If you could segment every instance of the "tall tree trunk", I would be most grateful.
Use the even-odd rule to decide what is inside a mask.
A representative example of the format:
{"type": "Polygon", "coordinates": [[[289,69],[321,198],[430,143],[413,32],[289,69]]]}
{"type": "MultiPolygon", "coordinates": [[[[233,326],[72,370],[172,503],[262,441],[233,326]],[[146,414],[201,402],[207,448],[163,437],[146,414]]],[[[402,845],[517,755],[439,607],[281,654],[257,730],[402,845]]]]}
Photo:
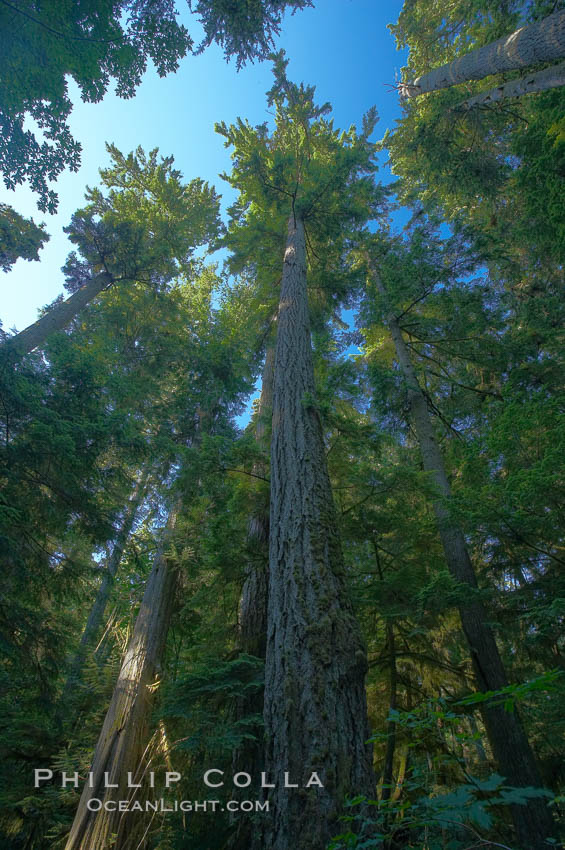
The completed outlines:
{"type": "MultiPolygon", "coordinates": [[[[252,553],[252,560],[247,564],[246,575],[241,597],[239,614],[240,644],[243,651],[261,658],[265,657],[267,621],[268,575],[269,503],[258,503],[249,521],[248,530],[248,543],[252,553]]],[[[266,418],[272,416],[273,383],[275,350],[273,345],[269,345],[266,350],[262,379],[262,385],[255,428],[257,443],[264,448],[270,433],[266,418]]],[[[266,464],[257,463],[252,467],[255,475],[265,476],[268,470],[266,464]]]]}
{"type": "Polygon", "coordinates": [[[99,294],[113,283],[112,277],[104,271],[92,278],[66,300],[55,305],[37,321],[1,344],[0,351],[15,358],[21,357],[38,347],[43,345],[49,335],[66,327],[77,314],[91,301],[99,294]]]}
{"type": "Polygon", "coordinates": [[[560,10],[537,22],[524,26],[511,34],[461,56],[452,61],[421,76],[412,83],[407,83],[400,86],[402,96],[411,97],[469,81],[482,79],[491,75],[529,67],[537,63],[558,61],[565,58],[565,10],[560,10]]]}
{"type": "MultiPolygon", "coordinates": [[[[256,495],[257,500],[249,520],[247,540],[250,556],[246,569],[246,575],[241,595],[239,610],[239,644],[242,652],[263,659],[265,658],[267,625],[269,524],[269,499],[263,488],[256,495]]],[[[270,438],[270,419],[272,415],[273,377],[275,350],[273,344],[269,344],[266,350],[262,379],[262,386],[255,425],[256,441],[265,450],[270,438]]],[[[233,754],[232,762],[234,773],[245,771],[257,780],[258,786],[261,772],[265,770],[262,727],[258,724],[254,729],[257,735],[257,740],[246,740],[233,754]]],[[[230,841],[230,850],[249,850],[253,843],[254,825],[248,815],[238,812],[231,817],[236,829],[230,841]]],[[[238,720],[250,715],[262,715],[264,702],[264,691],[262,688],[256,692],[240,697],[236,708],[238,720]]],[[[263,476],[268,475],[268,463],[257,462],[253,466],[253,474],[263,476]]],[[[234,798],[249,799],[250,788],[234,790],[234,798]]],[[[261,792],[258,787],[254,789],[258,798],[261,792]]]]}
{"type": "MultiPolygon", "coordinates": [[[[470,587],[469,600],[459,605],[462,626],[470,651],[476,681],[481,691],[496,691],[509,684],[486,610],[477,596],[477,580],[462,530],[451,519],[448,506],[451,490],[441,452],[437,443],[425,395],[422,391],[398,322],[392,313],[388,312],[387,321],[395,347],[397,359],[407,386],[412,419],[420,448],[424,468],[430,475],[439,496],[432,502],[448,569],[456,581],[470,587]]],[[[482,704],[482,715],[489,742],[500,770],[510,785],[541,787],[543,783],[532,751],[517,712],[506,712],[503,707],[486,702],[482,704]]],[[[545,801],[536,798],[527,805],[512,807],[513,818],[519,840],[525,850],[541,850],[546,847],[545,838],[554,834],[553,822],[545,801]]],[[[386,307],[387,293],[378,272],[373,268],[372,272],[378,290],[386,307]]]]}
{"type": "Polygon", "coordinates": [[[93,775],[92,786],[85,784],[78,808],[66,846],[66,850],[101,850],[109,845],[113,833],[117,836],[111,850],[123,850],[138,845],[133,839],[138,833],[142,820],[139,812],[125,813],[104,810],[104,802],[131,799],[132,793],[127,786],[129,772],[134,782],[140,782],[144,771],[144,755],[149,738],[149,721],[174,601],[176,582],[176,570],[165,555],[175,526],[177,510],[173,508],[148,580],[133,632],[96,748],[90,770],[93,775]],[[102,808],[98,811],[90,811],[86,805],[92,799],[102,800],[102,808]],[[114,783],[118,787],[103,787],[114,783]]]}
{"type": "MultiPolygon", "coordinates": [[[[382,777],[382,785],[381,802],[386,803],[391,798],[393,777],[393,767],[396,744],[396,722],[393,718],[387,721],[387,742],[382,777]]],[[[385,621],[386,641],[386,646],[388,650],[389,664],[389,713],[395,711],[397,707],[397,696],[398,682],[394,626],[392,621],[388,616],[385,621]]],[[[373,537],[373,546],[379,579],[383,582],[384,578],[377,540],[373,537]]]]}
{"type": "Polygon", "coordinates": [[[271,794],[271,810],[264,847],[270,850],[323,850],[334,828],[343,798],[350,793],[373,794],[373,788],[364,681],[367,665],[365,648],[345,587],[343,561],[327,467],[321,421],[314,400],[314,378],[307,297],[304,223],[291,215],[281,285],[275,365],[271,452],[271,495],[268,623],[265,686],[266,766],[267,778],[276,785],[271,794]],[[305,787],[312,772],[317,772],[324,787],[305,787]],[[298,788],[285,789],[285,771],[298,788]]]}
{"type": "Polygon", "coordinates": [[[525,95],[537,93],[565,85],[565,63],[560,63],[534,73],[530,73],[472,97],[459,104],[457,108],[467,110],[477,106],[486,106],[510,98],[520,97],[525,95]]]}
{"type": "Polygon", "coordinates": [[[129,537],[142,499],[148,474],[144,474],[139,479],[131,498],[127,504],[117,536],[93,605],[91,609],[76,653],[71,663],[68,677],[63,692],[61,700],[63,705],[73,689],[82,677],[82,672],[88,651],[94,644],[99,633],[109,596],[129,537]]]}

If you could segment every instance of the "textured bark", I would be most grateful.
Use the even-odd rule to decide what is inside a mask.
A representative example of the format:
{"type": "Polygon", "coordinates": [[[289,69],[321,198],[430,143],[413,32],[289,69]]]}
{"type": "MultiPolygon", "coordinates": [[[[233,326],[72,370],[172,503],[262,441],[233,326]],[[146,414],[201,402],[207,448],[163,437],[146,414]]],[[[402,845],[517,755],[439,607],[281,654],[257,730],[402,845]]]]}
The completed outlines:
{"type": "Polygon", "coordinates": [[[554,62],[565,58],[565,10],[560,10],[539,21],[523,27],[514,32],[480,48],[475,49],[445,65],[435,69],[400,87],[402,96],[411,97],[473,80],[478,80],[494,74],[526,68],[538,63],[547,62],[554,62]]]}
{"type": "Polygon", "coordinates": [[[321,420],[314,404],[314,379],[306,285],[305,235],[303,221],[290,217],[281,286],[275,366],[271,452],[271,494],[268,623],[265,690],[266,770],[271,782],[277,784],[270,795],[271,811],[263,847],[272,850],[323,850],[335,826],[344,795],[374,793],[368,732],[364,682],[367,665],[365,647],[345,588],[343,562],[325,454],[321,420]],[[325,788],[304,788],[312,771],[318,772],[325,788]],[[285,771],[300,788],[284,789],[285,771]]]}
{"type": "MultiPolygon", "coordinates": [[[[245,582],[242,591],[239,614],[240,642],[242,651],[261,658],[265,657],[267,622],[268,577],[269,505],[267,500],[264,504],[258,504],[249,521],[248,530],[248,544],[252,550],[253,560],[247,565],[245,582]]],[[[267,427],[267,418],[272,414],[273,381],[275,349],[271,344],[266,351],[262,380],[262,386],[255,429],[257,442],[263,447],[271,429],[267,427]]],[[[268,470],[265,464],[258,463],[253,466],[254,474],[265,477],[268,470]]]]}
{"type": "Polygon", "coordinates": [[[89,649],[93,647],[99,633],[103,620],[106,607],[118,568],[120,564],[124,549],[129,538],[142,497],[147,476],[145,475],[138,482],[134,492],[126,508],[119,531],[116,537],[112,551],[105,570],[94,602],[85,625],[78,649],[71,663],[69,673],[61,701],[64,705],[69,694],[82,677],[82,672],[89,649]]]}
{"type": "Polygon", "coordinates": [[[92,789],[86,782],[66,846],[66,850],[102,850],[110,845],[112,834],[117,836],[111,850],[128,850],[138,845],[138,834],[143,821],[139,811],[130,814],[108,811],[88,811],[87,804],[90,799],[96,798],[103,801],[132,799],[137,790],[127,788],[128,771],[136,783],[140,782],[145,769],[144,756],[149,739],[149,721],[173,605],[176,585],[176,569],[167,560],[165,552],[175,525],[176,512],[173,508],[160,547],[153,564],[134,629],[95,751],[91,768],[93,778],[92,789]],[[117,784],[116,788],[104,788],[104,775],[107,771],[109,783],[117,784]]]}
{"type": "Polygon", "coordinates": [[[38,347],[43,345],[49,335],[66,327],[79,312],[102,291],[110,286],[113,281],[110,275],[106,273],[100,273],[91,279],[65,301],[59,303],[34,323],[1,344],[0,350],[16,357],[21,357],[38,347]]]}
{"type": "Polygon", "coordinates": [[[470,98],[461,103],[457,108],[467,110],[477,106],[486,106],[507,99],[537,93],[565,85],[565,62],[536,72],[528,74],[470,98]]]}
{"type": "MultiPolygon", "coordinates": [[[[388,313],[387,321],[395,347],[397,359],[406,383],[412,419],[420,448],[424,469],[429,473],[439,497],[432,502],[447,565],[454,580],[471,588],[468,601],[459,606],[462,628],[468,644],[477,685],[481,691],[499,690],[509,684],[486,610],[475,594],[478,588],[476,576],[468,551],[462,530],[451,520],[448,507],[451,491],[442,455],[436,439],[426,399],[421,389],[400,327],[393,313],[388,313]]],[[[501,773],[510,785],[542,787],[543,783],[531,748],[517,712],[509,713],[501,706],[483,703],[482,715],[489,742],[501,773]]],[[[525,850],[541,850],[547,846],[544,839],[554,834],[553,822],[544,800],[535,799],[527,805],[512,807],[513,818],[519,840],[525,850]]],[[[373,268],[373,275],[378,290],[386,305],[386,291],[378,273],[373,268]]]]}

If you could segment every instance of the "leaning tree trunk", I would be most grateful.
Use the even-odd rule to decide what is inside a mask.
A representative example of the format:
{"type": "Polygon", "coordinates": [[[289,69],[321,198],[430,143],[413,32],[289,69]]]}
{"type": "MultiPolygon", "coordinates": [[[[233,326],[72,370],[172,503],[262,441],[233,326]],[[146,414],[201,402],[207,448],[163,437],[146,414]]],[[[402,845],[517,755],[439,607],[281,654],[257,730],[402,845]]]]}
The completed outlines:
{"type": "Polygon", "coordinates": [[[124,513],[119,531],[115,539],[113,548],[92,607],[82,634],[78,649],[71,663],[68,677],[63,692],[61,700],[62,705],[66,704],[68,696],[82,678],[82,673],[88,650],[94,645],[102,624],[106,607],[114,581],[116,575],[143,496],[147,475],[145,473],[138,481],[124,513]]]}
{"type": "Polygon", "coordinates": [[[526,68],[538,63],[559,61],[565,57],[565,10],[560,10],[537,22],[524,26],[511,34],[461,56],[449,63],[424,74],[412,82],[400,85],[401,96],[411,97],[473,80],[478,80],[494,74],[526,68]]]}
{"type": "Polygon", "coordinates": [[[335,826],[340,806],[347,794],[372,794],[373,788],[364,681],[367,667],[365,647],[346,590],[342,554],[327,467],[321,421],[314,400],[314,379],[306,285],[305,233],[303,221],[290,216],[281,287],[275,365],[271,453],[271,495],[268,624],[265,683],[266,768],[267,779],[276,786],[270,795],[271,807],[264,847],[270,850],[323,850],[335,826]],[[324,787],[305,787],[312,772],[317,772],[324,787]],[[285,789],[285,773],[298,788],[285,789]]]}
{"type": "Polygon", "coordinates": [[[458,105],[458,109],[467,110],[479,106],[488,106],[494,103],[511,98],[538,93],[565,85],[565,63],[560,63],[539,71],[527,74],[521,77],[502,84],[490,90],[469,98],[458,105]]]}
{"type": "Polygon", "coordinates": [[[104,271],[92,278],[66,300],[55,305],[39,319],[19,333],[5,340],[0,346],[0,352],[15,358],[21,357],[45,343],[49,335],[66,327],[77,314],[91,301],[99,294],[113,283],[112,277],[104,271]]]}
{"type": "Polygon", "coordinates": [[[149,738],[149,721],[173,605],[176,585],[176,569],[167,559],[166,552],[176,522],[176,510],[173,509],[153,564],[134,629],[95,751],[90,770],[93,776],[92,787],[86,782],[66,846],[66,850],[101,850],[110,845],[112,834],[117,836],[111,850],[124,850],[137,846],[137,840],[133,840],[138,833],[142,819],[139,812],[125,813],[104,810],[104,802],[131,799],[136,792],[127,788],[128,772],[134,782],[141,783],[146,766],[144,757],[149,738]],[[91,799],[102,800],[102,808],[98,811],[89,811],[88,804],[91,799]],[[117,787],[103,787],[114,783],[117,787]]]}
{"type": "MultiPolygon", "coordinates": [[[[407,386],[412,419],[420,448],[424,469],[429,473],[439,497],[432,502],[448,569],[457,582],[470,588],[468,600],[458,605],[462,626],[470,651],[475,677],[480,691],[498,691],[509,684],[487,613],[477,594],[478,588],[477,579],[461,528],[451,519],[448,504],[451,497],[451,490],[442,455],[435,436],[426,398],[420,387],[400,326],[394,315],[388,312],[387,321],[395,347],[397,359],[407,386]]],[[[533,786],[539,788],[543,783],[530,745],[517,712],[506,712],[502,706],[487,702],[482,704],[481,712],[490,745],[500,770],[510,785],[520,787],[533,786]]],[[[544,800],[534,799],[526,805],[516,805],[511,808],[518,838],[525,850],[542,850],[547,847],[544,839],[554,834],[553,821],[544,800]]],[[[386,291],[378,273],[372,269],[377,288],[386,306],[386,291]]]]}

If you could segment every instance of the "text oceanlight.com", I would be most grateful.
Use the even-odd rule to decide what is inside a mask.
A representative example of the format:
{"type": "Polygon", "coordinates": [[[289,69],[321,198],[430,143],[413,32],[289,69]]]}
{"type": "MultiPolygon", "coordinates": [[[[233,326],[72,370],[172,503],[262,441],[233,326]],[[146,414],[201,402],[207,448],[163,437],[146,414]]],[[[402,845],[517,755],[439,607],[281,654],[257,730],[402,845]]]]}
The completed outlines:
{"type": "Polygon", "coordinates": [[[269,801],[251,800],[232,800],[222,803],[218,800],[183,801],[147,800],[142,802],[133,800],[108,800],[104,801],[98,798],[92,798],[87,801],[86,806],[90,811],[98,811],[141,812],[172,813],[177,812],[220,812],[224,811],[235,812],[269,812],[269,801]]]}

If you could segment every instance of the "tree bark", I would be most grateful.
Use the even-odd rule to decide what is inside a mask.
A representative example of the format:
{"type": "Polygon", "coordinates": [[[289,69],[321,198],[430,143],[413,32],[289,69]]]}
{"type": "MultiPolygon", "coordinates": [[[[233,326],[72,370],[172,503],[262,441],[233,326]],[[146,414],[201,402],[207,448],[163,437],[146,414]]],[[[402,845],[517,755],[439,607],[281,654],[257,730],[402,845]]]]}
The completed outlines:
{"type": "Polygon", "coordinates": [[[282,276],[275,361],[271,453],[271,495],[268,624],[265,685],[266,769],[268,780],[276,785],[270,796],[271,810],[263,847],[274,850],[324,850],[346,794],[374,794],[364,681],[367,667],[366,651],[345,587],[343,562],[325,454],[321,421],[314,400],[314,378],[306,284],[305,234],[303,221],[290,216],[282,276]],[[324,787],[304,788],[312,772],[317,772],[324,787]],[[285,789],[285,771],[298,788],[285,789]]]}
{"type": "Polygon", "coordinates": [[[19,333],[5,340],[0,346],[0,351],[19,359],[36,348],[44,344],[49,335],[66,327],[77,314],[91,301],[99,294],[113,283],[112,277],[104,271],[92,278],[66,300],[55,305],[39,319],[19,333]]]}
{"type": "Polygon", "coordinates": [[[128,850],[137,844],[136,836],[143,821],[139,812],[125,813],[104,810],[104,802],[109,801],[131,799],[136,790],[127,788],[128,771],[135,782],[141,782],[145,767],[144,754],[149,738],[149,721],[173,605],[176,585],[176,569],[168,560],[165,554],[175,526],[177,509],[173,508],[148,580],[130,644],[127,650],[113,695],[96,748],[90,770],[93,775],[92,788],[86,782],[66,846],[66,850],[101,850],[109,845],[113,834],[117,835],[112,850],[128,850]],[[102,808],[98,811],[90,811],[86,806],[91,799],[102,800],[102,808]],[[116,784],[116,788],[104,787],[106,774],[108,784],[116,784]]]}
{"type": "Polygon", "coordinates": [[[93,605],[91,609],[76,653],[71,663],[68,677],[64,687],[61,702],[64,706],[70,694],[82,677],[83,668],[88,651],[94,644],[99,633],[108,600],[123,554],[124,549],[128,540],[142,499],[147,478],[145,473],[139,480],[125,510],[119,531],[115,539],[113,549],[105,570],[93,605]]]}
{"type": "MultiPolygon", "coordinates": [[[[267,501],[258,505],[250,518],[248,528],[248,545],[252,550],[253,559],[247,564],[246,575],[240,602],[239,621],[241,651],[261,658],[265,657],[267,621],[268,576],[269,506],[267,501]]],[[[267,417],[272,415],[273,381],[275,350],[273,345],[269,345],[266,350],[262,379],[262,385],[255,429],[257,442],[263,447],[271,429],[267,426],[267,417]]],[[[265,464],[258,463],[253,466],[253,473],[264,477],[268,471],[265,464]]]]}
{"type": "MultiPolygon", "coordinates": [[[[386,803],[390,800],[392,791],[394,757],[396,746],[396,722],[393,718],[387,721],[387,740],[382,777],[382,783],[381,802],[386,803]]],[[[397,699],[398,681],[395,637],[394,626],[392,621],[388,616],[385,621],[386,643],[389,660],[389,714],[397,709],[397,699]]],[[[373,537],[373,546],[379,581],[384,582],[384,574],[382,569],[377,540],[373,537]]],[[[385,824],[388,819],[385,811],[385,824]]]]}
{"type": "MultiPolygon", "coordinates": [[[[424,468],[430,475],[438,495],[432,503],[448,569],[456,581],[470,588],[469,600],[459,606],[462,627],[470,652],[475,677],[480,691],[497,691],[508,685],[507,677],[486,610],[477,595],[478,584],[462,530],[451,520],[448,505],[451,495],[451,490],[441,452],[436,439],[426,399],[421,389],[399,323],[389,310],[387,321],[395,347],[396,354],[407,388],[412,419],[420,448],[424,468]]],[[[510,785],[520,787],[543,787],[542,779],[518,713],[505,711],[503,707],[487,703],[482,704],[482,716],[489,742],[500,770],[510,785]]],[[[545,838],[554,835],[554,823],[544,800],[534,799],[526,805],[512,806],[512,813],[518,839],[525,850],[542,850],[547,847],[545,838]]],[[[387,293],[378,272],[372,267],[372,273],[378,290],[386,307],[387,293]]]]}
{"type": "Polygon", "coordinates": [[[537,93],[565,85],[565,63],[561,63],[539,71],[528,74],[463,101],[457,108],[468,110],[477,106],[486,106],[506,99],[520,97],[525,95],[537,93]]]}
{"type": "Polygon", "coordinates": [[[426,73],[410,83],[399,86],[402,97],[411,97],[452,86],[472,80],[478,80],[494,74],[526,68],[538,63],[559,61],[565,57],[565,10],[560,10],[537,22],[524,26],[511,34],[461,56],[449,63],[426,73]]]}

